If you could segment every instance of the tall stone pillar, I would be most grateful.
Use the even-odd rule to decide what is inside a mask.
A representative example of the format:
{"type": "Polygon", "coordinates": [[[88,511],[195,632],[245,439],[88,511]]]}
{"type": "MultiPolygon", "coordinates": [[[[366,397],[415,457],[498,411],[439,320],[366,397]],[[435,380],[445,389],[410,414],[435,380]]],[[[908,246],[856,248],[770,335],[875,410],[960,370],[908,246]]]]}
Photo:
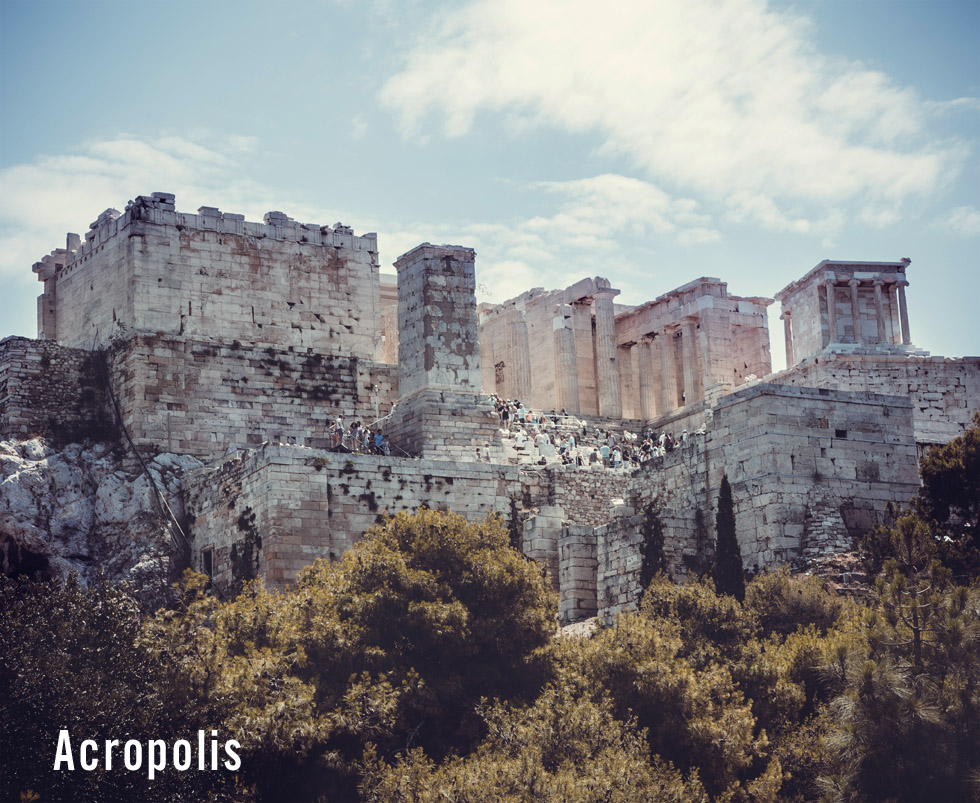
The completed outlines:
{"type": "Polygon", "coordinates": [[[884,283],[882,279],[878,278],[873,281],[875,299],[875,303],[878,344],[884,344],[888,343],[887,329],[886,325],[882,290],[884,283]]]}
{"type": "MultiPolygon", "coordinates": [[[[731,312],[725,307],[719,306],[701,307],[698,312],[698,324],[696,330],[696,341],[697,361],[700,367],[698,378],[699,389],[698,398],[705,398],[709,388],[718,385],[730,385],[732,381],[731,361],[732,349],[732,337],[731,312]]],[[[716,299],[711,297],[710,301],[714,303],[716,299]]]]}
{"type": "Polygon", "coordinates": [[[421,390],[449,390],[461,393],[478,394],[481,388],[480,355],[475,297],[475,252],[468,248],[423,244],[403,255],[394,263],[398,273],[399,391],[401,399],[421,390]]]}
{"type": "Polygon", "coordinates": [[[859,344],[865,343],[862,330],[859,299],[859,292],[860,280],[852,278],[848,283],[850,287],[851,305],[851,312],[854,337],[854,343],[859,344]]]}
{"type": "Polygon", "coordinates": [[[791,313],[788,309],[784,309],[781,316],[784,323],[784,336],[785,342],[786,364],[787,369],[795,364],[795,359],[793,351],[793,342],[791,320],[791,313]]]}
{"type": "Polygon", "coordinates": [[[387,426],[395,449],[433,459],[476,459],[476,450],[494,441],[498,424],[488,397],[481,396],[482,380],[475,291],[475,253],[472,249],[455,246],[436,246],[425,243],[401,256],[394,264],[398,273],[398,314],[399,344],[398,359],[399,397],[387,426]]]}
{"type": "Polygon", "coordinates": [[[571,323],[574,336],[574,351],[576,359],[577,384],[579,391],[578,409],[582,414],[598,415],[598,403],[596,381],[594,334],[593,336],[592,302],[591,298],[583,298],[571,302],[571,323]]]}
{"type": "Polygon", "coordinates": [[[570,305],[561,305],[558,310],[558,314],[553,320],[557,405],[571,414],[580,414],[578,375],[576,360],[575,337],[573,326],[573,311],[570,305]]]}
{"type": "Polygon", "coordinates": [[[838,341],[836,309],[835,288],[835,277],[829,276],[825,279],[826,299],[828,310],[828,337],[824,346],[838,341]]]}
{"type": "Polygon", "coordinates": [[[902,337],[902,344],[907,345],[911,344],[910,332],[905,287],[909,285],[907,281],[901,281],[897,283],[898,285],[898,293],[900,314],[902,337]]]}
{"type": "Polygon", "coordinates": [[[599,288],[595,293],[596,334],[595,334],[598,411],[600,416],[615,418],[622,418],[622,406],[617,357],[614,304],[613,299],[621,291],[610,288],[599,288]]]}
{"type": "Polygon", "coordinates": [[[656,414],[656,389],[653,383],[653,366],[654,362],[653,345],[653,337],[648,335],[642,338],[636,347],[637,353],[640,405],[640,418],[647,420],[654,418],[656,414]]]}
{"type": "Polygon", "coordinates": [[[898,287],[896,283],[891,283],[887,285],[888,316],[889,320],[890,342],[895,345],[901,345],[901,331],[899,321],[900,318],[898,296],[898,287]]]}
{"type": "Polygon", "coordinates": [[[635,358],[637,351],[637,344],[631,342],[618,346],[618,352],[617,361],[622,402],[622,417],[627,418],[639,418],[639,398],[636,386],[635,358]]]}
{"type": "Polygon", "coordinates": [[[513,318],[509,325],[509,346],[510,358],[508,364],[510,368],[510,382],[509,399],[528,400],[524,403],[530,404],[532,384],[529,341],[527,324],[523,311],[515,310],[513,318]]]}
{"type": "Polygon", "coordinates": [[[661,402],[658,412],[660,416],[666,415],[677,407],[676,377],[674,368],[675,362],[673,358],[675,327],[667,326],[659,337],[660,341],[659,350],[661,373],[661,402]]]}
{"type": "Polygon", "coordinates": [[[696,332],[695,323],[690,319],[684,322],[681,332],[683,389],[685,406],[691,404],[698,400],[697,381],[698,377],[696,343],[696,332]]]}

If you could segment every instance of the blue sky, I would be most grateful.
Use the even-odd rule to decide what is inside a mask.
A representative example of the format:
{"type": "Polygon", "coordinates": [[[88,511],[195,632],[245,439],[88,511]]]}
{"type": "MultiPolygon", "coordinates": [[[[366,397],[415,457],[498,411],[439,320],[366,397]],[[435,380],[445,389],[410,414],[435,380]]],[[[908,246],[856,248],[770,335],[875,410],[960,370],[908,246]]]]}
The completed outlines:
{"type": "MultiPolygon", "coordinates": [[[[63,242],[66,230],[83,234],[102,210],[154,191],[174,192],[182,212],[207,204],[257,220],[268,210],[280,210],[303,222],[351,224],[358,233],[378,231],[383,272],[399,254],[425,240],[476,247],[480,300],[501,301],[533,286],[561,287],[589,274],[609,277],[625,303],[640,303],[702,275],[722,277],[732,294],[771,296],[824,258],[864,260],[911,258],[908,295],[913,342],[934,354],[980,354],[980,4],[975,0],[805,0],[798,2],[676,0],[535,0],[307,2],[75,2],[0,0],[0,110],[0,334],[34,335],[37,284],[30,265],[63,242]]],[[[774,304],[771,321],[774,364],[780,365],[782,338],[774,304]]]]}

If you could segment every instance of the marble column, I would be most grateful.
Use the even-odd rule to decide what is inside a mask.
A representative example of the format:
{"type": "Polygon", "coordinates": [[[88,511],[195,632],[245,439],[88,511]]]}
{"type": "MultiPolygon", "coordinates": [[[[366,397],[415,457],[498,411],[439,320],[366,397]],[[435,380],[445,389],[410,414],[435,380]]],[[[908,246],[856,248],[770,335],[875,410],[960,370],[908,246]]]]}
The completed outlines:
{"type": "Polygon", "coordinates": [[[835,291],[835,280],[832,276],[825,279],[826,297],[828,312],[828,340],[824,344],[825,346],[838,341],[836,310],[835,291]]]}
{"type": "Polygon", "coordinates": [[[696,334],[696,323],[692,320],[686,320],[683,325],[681,339],[684,404],[689,405],[698,400],[697,380],[699,375],[697,363],[696,334]]]}
{"type": "Polygon", "coordinates": [[[888,307],[888,314],[890,337],[890,342],[895,345],[900,345],[901,341],[901,332],[899,322],[898,288],[896,283],[891,283],[886,286],[886,290],[888,307]]]}
{"type": "Polygon", "coordinates": [[[661,401],[658,412],[660,416],[666,415],[677,407],[676,381],[673,356],[675,327],[666,327],[663,332],[658,336],[661,373],[661,401]]]}
{"type": "Polygon", "coordinates": [[[578,414],[580,410],[574,334],[572,326],[572,308],[566,304],[558,308],[558,314],[553,320],[553,328],[555,352],[555,364],[557,405],[559,409],[564,408],[569,414],[578,414]]]}
{"type": "Polygon", "coordinates": [[[636,373],[634,360],[637,351],[635,343],[630,342],[619,346],[617,359],[622,405],[622,417],[627,418],[637,418],[639,409],[639,397],[636,387],[636,373]]]}
{"type": "Polygon", "coordinates": [[[795,363],[791,322],[791,313],[788,309],[784,309],[781,316],[784,323],[784,336],[785,342],[786,364],[787,368],[792,367],[795,363]]]}
{"type": "Polygon", "coordinates": [[[860,312],[859,297],[859,289],[860,281],[853,278],[848,281],[850,287],[851,303],[851,312],[854,343],[859,344],[864,343],[860,312]]]}
{"type": "Polygon", "coordinates": [[[509,372],[509,385],[508,398],[528,401],[524,403],[530,404],[532,393],[532,378],[528,330],[523,311],[516,311],[509,325],[510,340],[509,345],[510,358],[508,362],[509,372]]]}
{"type": "Polygon", "coordinates": [[[888,341],[887,329],[886,325],[882,290],[884,283],[882,279],[879,278],[874,280],[873,284],[874,288],[878,344],[886,344],[888,341]]]}
{"type": "Polygon", "coordinates": [[[652,419],[656,414],[656,389],[653,383],[654,342],[653,337],[648,335],[642,338],[637,345],[639,388],[640,398],[640,417],[646,420],[652,419]]]}
{"type": "Polygon", "coordinates": [[[596,359],[596,379],[599,415],[612,418],[622,418],[622,407],[617,360],[617,352],[615,328],[614,296],[618,294],[618,290],[602,288],[596,290],[594,297],[596,324],[595,337],[596,359]]]}
{"type": "Polygon", "coordinates": [[[898,294],[900,315],[902,336],[902,344],[907,345],[911,344],[910,332],[905,288],[908,284],[907,280],[898,282],[898,294]]]}

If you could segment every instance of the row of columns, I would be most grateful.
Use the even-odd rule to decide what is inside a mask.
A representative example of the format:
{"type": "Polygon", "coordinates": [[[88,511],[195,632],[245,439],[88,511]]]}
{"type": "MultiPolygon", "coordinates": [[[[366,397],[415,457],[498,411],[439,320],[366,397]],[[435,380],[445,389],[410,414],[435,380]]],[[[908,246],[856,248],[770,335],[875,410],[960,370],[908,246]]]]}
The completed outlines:
{"type": "Polygon", "coordinates": [[[554,337],[557,405],[571,413],[582,413],[581,395],[583,391],[592,395],[593,388],[580,385],[580,376],[587,384],[594,374],[596,409],[600,417],[622,418],[621,371],[617,357],[614,298],[620,291],[609,288],[599,288],[588,298],[579,299],[573,304],[560,306],[554,321],[554,337]]]}
{"type": "Polygon", "coordinates": [[[662,330],[645,335],[636,343],[628,343],[621,346],[623,357],[634,360],[638,386],[634,397],[638,402],[638,409],[633,410],[633,416],[647,420],[662,416],[680,407],[698,400],[703,396],[704,378],[699,370],[700,363],[697,336],[697,320],[689,319],[680,324],[667,325],[662,330]],[[680,350],[680,367],[677,366],[678,346],[680,350]]]}
{"type": "MultiPolygon", "coordinates": [[[[911,341],[905,288],[909,283],[904,280],[888,282],[881,278],[876,278],[871,281],[874,291],[877,344],[909,345],[911,341]],[[896,318],[900,325],[900,332],[895,329],[896,318]]],[[[840,286],[836,277],[827,276],[823,286],[828,314],[828,334],[822,345],[839,342],[836,303],[836,289],[840,286]]],[[[851,315],[855,343],[864,345],[868,342],[863,333],[860,312],[860,288],[863,282],[855,277],[847,281],[850,291],[851,315]]],[[[796,363],[795,359],[792,328],[792,310],[784,309],[780,317],[783,321],[787,367],[796,363]]]]}

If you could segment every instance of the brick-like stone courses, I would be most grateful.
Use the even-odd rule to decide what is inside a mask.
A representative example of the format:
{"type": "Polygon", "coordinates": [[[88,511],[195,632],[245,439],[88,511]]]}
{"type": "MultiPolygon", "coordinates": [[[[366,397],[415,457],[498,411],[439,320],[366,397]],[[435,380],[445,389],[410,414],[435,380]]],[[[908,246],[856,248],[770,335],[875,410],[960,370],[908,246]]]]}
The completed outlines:
{"type": "Polygon", "coordinates": [[[714,540],[717,491],[726,472],[734,492],[737,531],[746,568],[774,565],[801,557],[816,557],[851,547],[851,537],[881,521],[888,503],[905,503],[918,489],[916,448],[911,439],[912,406],[906,399],[890,396],[760,384],[727,396],[717,406],[706,436],[690,436],[688,445],[635,472],[627,499],[636,515],[615,518],[596,530],[598,610],[607,618],[638,603],[643,514],[649,504],[657,510],[669,536],[664,550],[671,573],[679,580],[708,557],[714,540]]]}
{"type": "Polygon", "coordinates": [[[770,566],[798,557],[804,544],[812,551],[830,551],[848,546],[848,535],[881,520],[888,502],[905,503],[919,488],[915,443],[912,439],[912,407],[907,398],[767,384],[761,384],[722,399],[715,410],[707,444],[707,487],[714,498],[723,473],[727,473],[735,497],[737,529],[746,566],[770,566]],[[807,533],[805,527],[812,495],[824,512],[830,498],[841,516],[832,529],[811,509],[810,520],[822,522],[819,530],[807,533]]]}
{"type": "Polygon", "coordinates": [[[421,391],[406,399],[399,400],[387,426],[393,443],[410,455],[442,460],[459,460],[465,462],[478,462],[490,460],[500,463],[501,448],[498,435],[499,422],[488,397],[442,391],[421,391]]]}
{"type": "Polygon", "coordinates": [[[969,427],[972,417],[980,406],[980,357],[949,358],[871,353],[824,353],[817,357],[771,377],[769,381],[783,384],[902,396],[913,400],[913,420],[916,441],[920,443],[944,443],[959,435],[969,427]]]}
{"type": "Polygon", "coordinates": [[[255,446],[267,441],[290,443],[323,448],[329,445],[328,425],[340,413],[348,423],[355,417],[368,424],[389,412],[396,385],[396,370],[391,366],[338,356],[325,356],[311,349],[277,348],[255,344],[212,342],[167,335],[134,335],[110,349],[113,381],[127,427],[138,446],[150,450],[190,454],[206,460],[220,457],[233,447],[255,446]]]}
{"type": "Polygon", "coordinates": [[[104,391],[103,370],[99,354],[60,346],[52,342],[10,337],[0,341],[0,433],[8,437],[41,435],[57,444],[93,439],[102,440],[116,437],[112,417],[104,391]]]}
{"type": "Polygon", "coordinates": [[[278,211],[267,214],[264,223],[245,222],[242,215],[224,214],[215,208],[202,207],[197,215],[176,212],[172,196],[159,193],[139,198],[121,215],[109,209],[93,225],[84,243],[69,255],[66,266],[45,282],[45,293],[54,295],[55,334],[44,333],[63,344],[92,349],[130,331],[161,332],[194,338],[248,341],[371,360],[381,360],[381,318],[376,235],[357,236],[346,226],[331,227],[297,223],[278,211]]]}
{"type": "Polygon", "coordinates": [[[597,556],[597,541],[594,528],[583,525],[567,524],[562,528],[558,543],[560,598],[559,611],[559,621],[563,624],[579,621],[595,616],[598,610],[596,592],[597,556]]]}
{"type": "Polygon", "coordinates": [[[401,256],[395,263],[398,274],[398,294],[400,394],[403,398],[423,390],[448,390],[458,393],[480,394],[482,383],[475,297],[475,254],[472,249],[455,246],[435,246],[425,243],[401,256]]]}
{"type": "Polygon", "coordinates": [[[615,500],[628,497],[631,481],[628,472],[597,468],[566,466],[545,470],[553,489],[550,494],[551,503],[559,506],[571,522],[594,526],[602,525],[607,521],[615,500]]]}
{"type": "Polygon", "coordinates": [[[232,587],[243,578],[241,563],[249,542],[258,543],[258,570],[272,586],[281,586],[294,580],[298,571],[318,557],[336,559],[386,512],[413,511],[424,505],[433,509],[450,509],[474,520],[494,511],[500,513],[508,526],[518,526],[509,520],[510,500],[521,496],[516,467],[415,460],[363,455],[348,455],[292,446],[267,444],[191,473],[184,482],[187,489],[186,509],[191,522],[195,560],[199,562],[202,550],[214,549],[215,576],[220,585],[232,587]]]}

